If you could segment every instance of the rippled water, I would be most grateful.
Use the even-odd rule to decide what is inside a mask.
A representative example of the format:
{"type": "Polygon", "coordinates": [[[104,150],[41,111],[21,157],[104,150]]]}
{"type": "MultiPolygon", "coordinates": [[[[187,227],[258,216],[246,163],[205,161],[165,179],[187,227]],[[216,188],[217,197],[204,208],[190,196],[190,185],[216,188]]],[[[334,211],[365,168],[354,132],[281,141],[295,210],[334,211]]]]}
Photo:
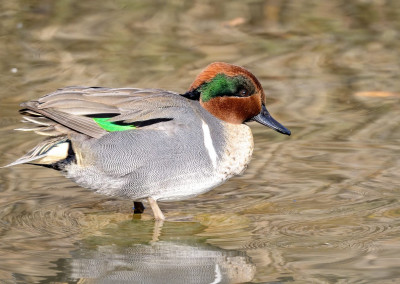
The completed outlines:
{"type": "Polygon", "coordinates": [[[30,133],[14,132],[14,128],[21,127],[17,104],[67,85],[156,87],[182,92],[187,88],[197,73],[210,62],[219,60],[245,66],[259,78],[268,96],[269,109],[279,121],[292,130],[293,135],[288,138],[251,123],[255,138],[255,150],[252,162],[245,174],[208,193],[187,201],[160,204],[168,220],[162,225],[153,222],[151,212],[132,218],[130,201],[103,197],[81,188],[52,170],[28,166],[0,169],[0,283],[115,283],[119,282],[140,283],[400,283],[400,82],[397,77],[400,72],[400,2],[387,0],[321,1],[214,1],[172,1],[168,4],[158,1],[135,2],[119,0],[104,4],[97,1],[1,1],[0,60],[0,164],[4,165],[20,156],[42,138],[30,133]]]}

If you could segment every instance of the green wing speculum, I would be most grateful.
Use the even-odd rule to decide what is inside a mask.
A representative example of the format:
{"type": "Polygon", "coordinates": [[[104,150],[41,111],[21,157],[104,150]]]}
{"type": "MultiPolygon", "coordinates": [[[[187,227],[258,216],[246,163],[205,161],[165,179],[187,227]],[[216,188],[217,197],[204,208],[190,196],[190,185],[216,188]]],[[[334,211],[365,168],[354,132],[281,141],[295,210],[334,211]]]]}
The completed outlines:
{"type": "Polygon", "coordinates": [[[134,126],[135,125],[116,122],[109,121],[110,118],[105,118],[101,117],[103,118],[93,118],[94,121],[103,129],[109,132],[131,130],[137,128],[134,126]]]}

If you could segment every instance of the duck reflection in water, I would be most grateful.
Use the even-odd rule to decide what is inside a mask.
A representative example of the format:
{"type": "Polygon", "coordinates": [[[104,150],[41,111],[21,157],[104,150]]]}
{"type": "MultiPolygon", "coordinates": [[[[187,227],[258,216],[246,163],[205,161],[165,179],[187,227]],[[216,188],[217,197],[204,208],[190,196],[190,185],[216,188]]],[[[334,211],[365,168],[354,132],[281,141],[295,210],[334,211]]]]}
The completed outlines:
{"type": "Polygon", "coordinates": [[[255,274],[255,266],[250,262],[250,258],[242,251],[226,250],[207,244],[193,236],[184,241],[174,236],[174,240],[162,241],[153,241],[161,231],[162,222],[155,222],[153,240],[149,243],[118,244],[114,236],[107,242],[100,245],[83,248],[72,253],[72,258],[69,264],[71,273],[70,277],[74,279],[94,281],[96,283],[212,283],[241,283],[251,281],[255,274]]]}

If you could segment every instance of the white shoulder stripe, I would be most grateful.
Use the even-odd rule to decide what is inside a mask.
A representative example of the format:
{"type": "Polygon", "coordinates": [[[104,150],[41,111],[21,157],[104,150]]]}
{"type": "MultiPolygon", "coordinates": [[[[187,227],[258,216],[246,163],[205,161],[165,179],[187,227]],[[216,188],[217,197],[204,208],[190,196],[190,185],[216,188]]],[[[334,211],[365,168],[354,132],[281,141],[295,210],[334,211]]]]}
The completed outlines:
{"type": "Polygon", "coordinates": [[[222,274],[220,268],[218,264],[216,264],[215,267],[215,280],[209,284],[217,284],[221,282],[222,280],[222,274]]]}
{"type": "Polygon", "coordinates": [[[204,144],[207,150],[212,163],[214,168],[218,167],[217,166],[217,156],[212,140],[209,127],[203,120],[202,123],[202,127],[204,139],[204,144]]]}

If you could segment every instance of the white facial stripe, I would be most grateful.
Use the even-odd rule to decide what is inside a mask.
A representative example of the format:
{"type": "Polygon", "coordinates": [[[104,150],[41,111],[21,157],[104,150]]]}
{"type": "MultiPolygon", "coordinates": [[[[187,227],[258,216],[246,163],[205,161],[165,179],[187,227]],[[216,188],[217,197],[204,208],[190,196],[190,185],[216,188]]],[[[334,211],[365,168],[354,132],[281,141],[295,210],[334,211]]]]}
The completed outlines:
{"type": "Polygon", "coordinates": [[[213,144],[210,132],[210,130],[207,124],[203,121],[202,122],[202,127],[204,139],[204,144],[207,150],[212,163],[214,168],[216,168],[217,159],[217,155],[214,147],[213,144]]]}

